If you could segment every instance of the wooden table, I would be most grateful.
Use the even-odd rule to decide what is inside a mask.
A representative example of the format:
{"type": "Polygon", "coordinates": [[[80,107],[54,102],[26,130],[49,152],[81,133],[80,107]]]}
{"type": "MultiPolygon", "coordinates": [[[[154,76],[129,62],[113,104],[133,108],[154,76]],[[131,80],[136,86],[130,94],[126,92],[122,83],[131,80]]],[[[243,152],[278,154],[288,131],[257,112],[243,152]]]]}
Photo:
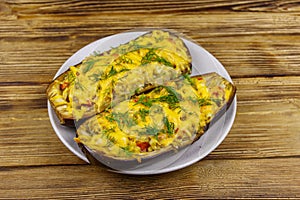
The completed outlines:
{"type": "Polygon", "coordinates": [[[0,5],[0,137],[0,199],[75,199],[101,198],[106,199],[155,199],[246,198],[300,198],[300,0],[294,0],[265,0],[211,1],[207,0],[175,1],[147,0],[142,2],[122,0],[110,1],[59,1],[1,0],[0,5]],[[186,168],[174,172],[152,176],[132,176],[112,173],[101,167],[87,164],[72,153],[62,144],[51,127],[47,111],[45,89],[65,60],[82,47],[100,38],[132,29],[146,27],[168,28],[183,33],[204,47],[223,63],[237,87],[238,102],[236,120],[229,134],[221,145],[206,158],[186,168]]]}

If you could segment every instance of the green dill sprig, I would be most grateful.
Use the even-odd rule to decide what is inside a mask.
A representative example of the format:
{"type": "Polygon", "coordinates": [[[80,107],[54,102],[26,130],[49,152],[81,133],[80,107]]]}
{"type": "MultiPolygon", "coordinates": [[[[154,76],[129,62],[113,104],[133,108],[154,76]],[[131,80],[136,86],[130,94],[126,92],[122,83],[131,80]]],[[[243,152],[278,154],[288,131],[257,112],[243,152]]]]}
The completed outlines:
{"type": "Polygon", "coordinates": [[[125,146],[127,147],[120,147],[124,152],[127,156],[131,156],[133,152],[130,150],[130,146],[125,146]]]}
{"type": "Polygon", "coordinates": [[[117,70],[114,69],[114,66],[112,66],[108,74],[107,73],[107,78],[108,78],[117,74],[118,73],[117,70]]]}
{"type": "Polygon", "coordinates": [[[156,138],[161,130],[158,128],[154,126],[147,126],[144,128],[140,130],[142,131],[139,131],[139,134],[144,135],[156,136],[156,138]]]}
{"type": "Polygon", "coordinates": [[[131,127],[137,124],[137,123],[134,119],[130,117],[128,111],[124,113],[116,112],[112,112],[110,115],[106,116],[106,119],[111,122],[115,121],[118,125],[120,128],[125,126],[127,127],[131,127]]]}
{"type": "Polygon", "coordinates": [[[117,59],[117,64],[116,62],[117,65],[126,64],[133,64],[133,60],[132,59],[127,57],[127,56],[124,55],[122,56],[121,57],[117,59]]]}
{"type": "Polygon", "coordinates": [[[141,104],[147,107],[151,107],[153,102],[154,102],[154,100],[147,97],[146,95],[142,94],[137,100],[135,104],[133,105],[141,104]]]}
{"type": "Polygon", "coordinates": [[[174,109],[178,107],[178,104],[182,98],[181,96],[173,87],[169,86],[160,86],[160,90],[161,88],[165,88],[168,93],[167,95],[164,95],[157,98],[150,98],[145,95],[144,94],[139,97],[134,105],[139,104],[141,104],[147,107],[151,107],[153,103],[158,102],[164,102],[168,104],[171,109],[174,109]]]}
{"type": "Polygon", "coordinates": [[[80,89],[82,91],[86,90],[85,86],[79,81],[75,81],[75,87],[76,89],[80,89]]]}
{"type": "Polygon", "coordinates": [[[204,106],[211,105],[210,99],[208,98],[198,98],[198,102],[199,106],[204,106]]]}
{"type": "Polygon", "coordinates": [[[89,60],[85,62],[84,63],[85,66],[82,71],[84,72],[82,73],[87,73],[94,65],[96,61],[92,59],[89,60]]]}
{"type": "Polygon", "coordinates": [[[109,134],[112,132],[114,132],[114,128],[109,128],[111,129],[105,129],[101,131],[104,136],[110,143],[108,143],[108,146],[111,146],[116,143],[116,139],[111,135],[109,134]]]}
{"type": "Polygon", "coordinates": [[[163,102],[164,102],[168,103],[170,108],[173,109],[177,108],[178,106],[178,104],[182,98],[181,99],[181,95],[177,92],[176,91],[173,87],[169,86],[162,86],[160,87],[165,88],[168,93],[168,95],[166,95],[156,98],[156,101],[163,102]]]}
{"type": "Polygon", "coordinates": [[[185,74],[181,75],[190,83],[193,88],[196,88],[196,85],[194,81],[190,76],[191,75],[185,74]]]}
{"type": "Polygon", "coordinates": [[[100,80],[103,73],[101,70],[99,73],[94,73],[90,75],[89,74],[89,79],[92,81],[96,82],[100,80]]]}
{"type": "Polygon", "coordinates": [[[76,77],[76,76],[71,70],[67,75],[67,80],[69,83],[73,83],[75,81],[76,77]]]}
{"type": "Polygon", "coordinates": [[[154,49],[150,49],[144,57],[142,58],[141,63],[143,65],[153,62],[157,62],[165,65],[170,67],[174,67],[172,63],[171,63],[167,60],[165,58],[161,57],[155,53],[154,49]]]}
{"type": "Polygon", "coordinates": [[[142,108],[141,110],[140,108],[138,112],[141,117],[142,121],[145,122],[146,120],[146,116],[148,116],[150,112],[149,110],[142,108]]]}
{"type": "Polygon", "coordinates": [[[118,71],[113,67],[115,66],[111,66],[110,71],[106,74],[105,74],[98,80],[105,80],[111,77],[116,75],[117,74],[125,71],[129,71],[131,69],[123,68],[122,69],[118,71]]]}
{"type": "Polygon", "coordinates": [[[168,118],[166,117],[164,117],[163,120],[164,124],[167,129],[166,131],[168,135],[172,135],[174,132],[174,128],[175,126],[173,122],[169,122],[168,118]]]}
{"type": "Polygon", "coordinates": [[[210,98],[210,100],[216,104],[218,105],[216,106],[221,106],[221,104],[222,100],[220,99],[214,98],[210,98]]]}

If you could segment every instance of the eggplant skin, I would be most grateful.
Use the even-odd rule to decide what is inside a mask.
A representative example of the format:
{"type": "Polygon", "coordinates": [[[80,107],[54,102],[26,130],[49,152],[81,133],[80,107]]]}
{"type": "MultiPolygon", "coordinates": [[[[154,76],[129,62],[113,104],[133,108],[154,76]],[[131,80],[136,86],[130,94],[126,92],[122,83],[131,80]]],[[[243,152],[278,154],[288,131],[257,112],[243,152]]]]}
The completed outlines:
{"type": "MultiPolygon", "coordinates": [[[[145,164],[145,163],[152,162],[165,156],[172,156],[179,150],[186,147],[199,139],[209,127],[213,125],[226,111],[232,103],[236,92],[236,87],[231,83],[216,73],[210,73],[192,77],[186,76],[179,81],[183,80],[193,86],[193,90],[196,94],[196,99],[193,99],[189,103],[195,102],[193,101],[196,100],[200,110],[198,125],[196,133],[191,136],[187,136],[188,140],[181,141],[179,140],[185,137],[177,137],[168,145],[155,149],[149,146],[146,151],[132,152],[128,154],[128,150],[137,149],[136,147],[131,148],[118,143],[123,141],[124,131],[117,130],[108,131],[102,128],[107,126],[111,128],[116,125],[110,124],[105,124],[104,119],[110,116],[111,112],[107,114],[103,113],[93,117],[83,123],[77,130],[77,136],[74,140],[81,145],[88,157],[98,161],[112,168],[119,168],[121,165],[126,167],[122,169],[127,169],[145,164]],[[123,148],[118,148],[119,144],[123,148]],[[100,142],[101,146],[97,146],[100,142]]],[[[181,84],[178,80],[169,81],[168,87],[174,87],[181,84]]],[[[176,135],[177,125],[173,120],[174,124],[173,134],[176,135]]],[[[146,99],[142,96],[145,94],[141,94],[133,97],[140,99],[146,99]]],[[[151,91],[147,91],[146,95],[158,89],[156,87],[151,91]]],[[[179,119],[190,123],[190,119],[188,120],[181,118],[179,119]]],[[[147,108],[136,104],[131,104],[134,106],[140,106],[140,108],[147,108]]],[[[171,125],[173,114],[169,120],[171,125]]],[[[134,138],[130,137],[130,140],[134,142],[134,138]]],[[[123,107],[121,106],[116,108],[119,110],[123,107]]],[[[166,93],[158,93],[163,96],[166,93]]],[[[139,118],[138,124],[141,120],[141,118],[139,118]]],[[[143,148],[138,145],[137,144],[138,148],[143,148]]],[[[155,119],[159,118],[158,114],[155,119]]],[[[159,138],[160,134],[155,137],[159,138]]],[[[191,95],[186,99],[190,99],[191,95]]],[[[186,88],[181,91],[186,91],[186,88]]]]}
{"type": "MultiPolygon", "coordinates": [[[[157,30],[153,30],[125,44],[123,44],[99,55],[93,55],[86,58],[76,66],[71,66],[70,69],[63,73],[50,83],[46,91],[47,97],[62,125],[74,127],[75,126],[74,119],[78,124],[77,120],[82,120],[95,114],[103,111],[110,103],[110,94],[105,91],[109,90],[113,91],[112,84],[107,84],[107,81],[101,84],[97,81],[97,74],[102,74],[102,78],[123,70],[130,70],[132,69],[148,63],[162,62],[165,64],[171,65],[182,74],[189,74],[191,70],[191,57],[188,49],[182,40],[174,34],[166,31],[157,30]],[[83,92],[85,96],[81,98],[82,93],[77,90],[74,90],[74,78],[75,76],[77,81],[86,86],[96,87],[100,84],[100,88],[104,86],[109,88],[104,88],[98,94],[83,92]],[[128,58],[123,59],[126,54],[131,54],[136,59],[138,58],[139,62],[130,64],[128,58]],[[72,99],[94,99],[95,94],[98,97],[96,102],[92,101],[86,102],[73,102],[72,99]],[[73,111],[72,107],[79,107],[73,111]],[[165,45],[160,49],[161,44],[165,45]],[[106,67],[102,67],[104,62],[106,67]],[[96,80],[91,80],[93,76],[96,80]],[[88,111],[81,112],[86,109],[88,111]],[[94,61],[96,60],[103,60],[101,61],[94,61]]],[[[115,75],[119,77],[123,74],[122,73],[115,75]]]]}

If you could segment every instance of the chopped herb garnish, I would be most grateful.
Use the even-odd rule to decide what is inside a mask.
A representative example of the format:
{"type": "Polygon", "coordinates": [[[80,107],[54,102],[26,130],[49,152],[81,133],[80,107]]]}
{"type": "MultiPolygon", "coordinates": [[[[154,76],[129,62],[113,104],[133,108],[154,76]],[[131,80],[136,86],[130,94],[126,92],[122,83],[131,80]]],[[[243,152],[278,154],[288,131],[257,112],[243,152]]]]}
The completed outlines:
{"type": "Polygon", "coordinates": [[[106,116],[106,119],[111,122],[115,121],[116,123],[117,121],[118,126],[121,128],[125,126],[130,127],[134,126],[135,124],[136,126],[136,121],[132,118],[130,117],[128,112],[123,113],[117,112],[112,112],[110,115],[106,116]]]}
{"type": "Polygon", "coordinates": [[[172,135],[174,131],[174,128],[175,126],[173,122],[169,122],[168,118],[166,117],[164,117],[163,120],[165,125],[167,129],[168,130],[166,130],[168,135],[172,135]]]}
{"type": "Polygon", "coordinates": [[[127,147],[120,147],[124,152],[124,153],[128,155],[126,156],[128,156],[132,155],[132,151],[130,151],[130,146],[125,146],[127,147]]]}
{"type": "Polygon", "coordinates": [[[133,62],[133,60],[129,58],[124,55],[122,56],[117,60],[117,64],[119,65],[120,64],[132,64],[133,62]]]}
{"type": "Polygon", "coordinates": [[[116,139],[112,136],[109,134],[114,131],[114,128],[110,128],[112,129],[106,129],[102,130],[102,133],[104,136],[105,137],[109,140],[108,141],[112,143],[113,144],[109,144],[110,147],[111,145],[116,143],[116,139]]]}
{"type": "Polygon", "coordinates": [[[199,98],[198,100],[199,106],[204,106],[211,105],[211,104],[210,100],[212,99],[206,98],[199,98]]]}
{"type": "Polygon", "coordinates": [[[87,72],[94,66],[95,60],[89,60],[84,63],[85,67],[83,68],[83,72],[86,73],[87,72]]]}
{"type": "Polygon", "coordinates": [[[212,98],[209,100],[213,101],[216,105],[217,103],[217,106],[221,106],[221,101],[223,100],[220,99],[212,98]]]}
{"type": "Polygon", "coordinates": [[[139,99],[137,99],[137,102],[133,105],[140,104],[141,104],[147,107],[151,107],[153,102],[153,100],[144,95],[141,95],[139,99]]]}
{"type": "Polygon", "coordinates": [[[120,73],[126,71],[130,71],[130,69],[124,68],[123,68],[119,71],[117,72],[120,73]]]}
{"type": "Polygon", "coordinates": [[[142,59],[141,62],[143,65],[153,62],[157,62],[165,65],[171,67],[173,67],[173,64],[169,62],[169,61],[162,57],[161,57],[155,53],[153,49],[150,49],[147,53],[142,59]]]}
{"type": "Polygon", "coordinates": [[[119,71],[118,71],[113,67],[115,66],[112,66],[109,72],[107,73],[109,74],[103,74],[105,75],[101,78],[99,79],[103,80],[107,79],[117,74],[125,71],[129,71],[131,69],[123,68],[119,71]]]}
{"type": "Polygon", "coordinates": [[[166,89],[169,94],[167,95],[166,95],[156,98],[156,101],[163,102],[164,102],[168,103],[170,108],[173,109],[177,108],[178,106],[179,101],[181,98],[180,94],[179,94],[174,90],[175,89],[169,86],[161,86],[166,89]]]}
{"type": "Polygon", "coordinates": [[[191,85],[191,86],[195,88],[196,86],[194,80],[190,77],[191,76],[187,74],[183,74],[183,76],[191,85]]]}
{"type": "Polygon", "coordinates": [[[75,84],[75,88],[78,89],[79,89],[83,91],[85,88],[80,81],[76,81],[75,84]]]}
{"type": "Polygon", "coordinates": [[[109,78],[109,77],[113,76],[118,73],[114,68],[114,66],[112,66],[108,74],[107,73],[107,78],[109,78]]]}
{"type": "Polygon", "coordinates": [[[140,88],[136,88],[134,92],[134,94],[139,94],[141,89],[140,88]]]}
{"type": "Polygon", "coordinates": [[[92,52],[93,57],[94,56],[97,56],[103,53],[100,52],[102,51],[97,50],[99,51],[96,50],[92,52]]]}
{"type": "Polygon", "coordinates": [[[156,127],[152,126],[148,126],[146,127],[139,132],[140,134],[145,135],[157,136],[160,131],[161,130],[156,127]]]}
{"type": "Polygon", "coordinates": [[[103,72],[98,72],[100,73],[94,73],[91,75],[89,75],[89,79],[92,81],[96,82],[100,80],[101,78],[101,74],[102,76],[103,72]]]}
{"type": "Polygon", "coordinates": [[[173,87],[169,86],[163,86],[168,92],[169,94],[177,98],[177,99],[181,99],[181,95],[179,94],[178,93],[173,87]]]}
{"type": "Polygon", "coordinates": [[[152,44],[144,45],[139,44],[139,41],[134,40],[130,42],[132,46],[130,48],[131,51],[135,51],[139,49],[146,48],[147,48],[152,44]]]}
{"type": "Polygon", "coordinates": [[[193,103],[199,103],[199,99],[191,97],[190,95],[188,99],[193,103]]]}
{"type": "Polygon", "coordinates": [[[179,106],[175,105],[180,102],[178,100],[175,96],[168,94],[170,95],[165,95],[160,97],[156,99],[156,101],[168,103],[170,108],[173,109],[179,106]]]}
{"type": "Polygon", "coordinates": [[[112,136],[111,135],[107,135],[108,140],[114,144],[116,143],[116,139],[112,136]]]}
{"type": "Polygon", "coordinates": [[[146,120],[146,116],[150,115],[149,114],[149,110],[142,108],[143,109],[139,109],[139,115],[140,115],[143,122],[147,121],[146,120]]]}
{"type": "MultiPolygon", "coordinates": [[[[163,88],[164,88],[167,90],[168,94],[163,96],[161,96],[157,98],[150,98],[145,95],[141,95],[137,100],[135,104],[141,104],[147,107],[151,107],[153,103],[158,102],[163,102],[168,103],[170,108],[173,109],[177,108],[178,106],[179,100],[181,99],[181,95],[176,92],[173,87],[167,86],[161,86],[160,89],[163,88]]],[[[155,90],[154,91],[155,93],[155,90]]]]}
{"type": "Polygon", "coordinates": [[[73,72],[69,71],[71,72],[69,74],[68,72],[67,79],[69,83],[73,83],[76,78],[76,76],[73,72]]]}

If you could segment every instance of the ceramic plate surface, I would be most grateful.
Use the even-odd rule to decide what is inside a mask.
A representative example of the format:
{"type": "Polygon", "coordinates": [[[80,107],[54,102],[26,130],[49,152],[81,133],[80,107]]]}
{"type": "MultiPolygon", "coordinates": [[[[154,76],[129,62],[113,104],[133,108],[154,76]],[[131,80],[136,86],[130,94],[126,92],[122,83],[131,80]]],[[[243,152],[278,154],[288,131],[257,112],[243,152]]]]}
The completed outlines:
{"type": "MultiPolygon", "coordinates": [[[[163,160],[164,164],[156,163],[153,165],[137,168],[133,170],[114,171],[118,173],[142,175],[164,173],[174,171],[188,166],[202,159],[210,153],[224,140],[231,128],[235,119],[237,102],[236,97],[235,97],[231,105],[224,115],[206,131],[204,135],[202,135],[200,139],[195,142],[183,151],[180,152],[180,157],[174,161],[175,160],[171,160],[166,164],[167,160],[163,160]]],[[[89,44],[78,51],[69,58],[61,67],[57,72],[54,78],[61,74],[71,66],[81,62],[85,57],[95,52],[100,53],[128,42],[145,33],[144,31],[137,31],[133,32],[127,32],[106,37],[89,44]]],[[[232,82],[231,78],[226,70],[220,62],[216,58],[203,48],[195,43],[183,38],[184,42],[188,48],[192,57],[192,75],[197,75],[211,72],[215,72],[227,79],[228,81],[232,82]]],[[[75,130],[61,125],[56,115],[49,102],[48,103],[48,110],[50,121],[55,132],[61,141],[67,148],[84,161],[89,162],[86,157],[73,139],[75,136],[75,130]]]]}

